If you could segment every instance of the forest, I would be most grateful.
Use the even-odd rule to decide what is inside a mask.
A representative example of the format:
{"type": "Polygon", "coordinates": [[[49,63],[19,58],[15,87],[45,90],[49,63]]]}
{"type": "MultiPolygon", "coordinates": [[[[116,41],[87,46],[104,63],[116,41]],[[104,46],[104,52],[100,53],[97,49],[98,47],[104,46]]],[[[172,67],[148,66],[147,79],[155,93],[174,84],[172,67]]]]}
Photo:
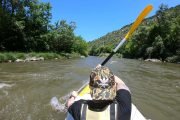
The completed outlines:
{"type": "MultiPolygon", "coordinates": [[[[125,26],[118,30],[116,30],[105,35],[88,43],[80,36],[75,35],[76,23],[73,21],[68,23],[66,20],[61,20],[51,23],[52,15],[51,11],[52,7],[50,3],[40,2],[40,0],[0,0],[0,59],[4,60],[2,53],[16,52],[29,53],[31,52],[40,53],[50,52],[59,54],[60,53],[77,53],[84,56],[91,55],[95,55],[97,56],[103,53],[110,53],[129,30],[131,24],[125,26]]],[[[166,5],[163,4],[159,6],[159,10],[157,10],[155,15],[151,17],[144,20],[143,22],[124,46],[119,49],[118,52],[122,57],[126,58],[145,59],[149,59],[153,58],[168,62],[173,62],[175,63],[180,62],[180,11],[180,5],[170,8],[166,5]]]]}
{"type": "MultiPolygon", "coordinates": [[[[158,11],[155,12],[157,13],[153,16],[144,20],[143,22],[128,41],[123,47],[118,50],[118,53],[123,55],[122,56],[125,58],[146,59],[158,59],[162,61],[171,62],[175,63],[180,62],[180,9],[180,5],[177,6],[172,8],[168,8],[168,6],[163,4],[161,4],[158,11]]],[[[103,53],[110,53],[113,49],[125,35],[128,31],[131,25],[131,24],[125,26],[119,30],[114,31],[103,36],[93,41],[89,42],[90,51],[90,55],[99,55],[103,53]]]]}
{"type": "Polygon", "coordinates": [[[0,52],[21,52],[25,53],[32,52],[42,52],[65,53],[72,53],[74,52],[83,55],[87,56],[87,49],[88,45],[86,41],[80,36],[76,36],[74,32],[76,28],[76,23],[72,21],[72,22],[69,23],[65,20],[60,20],[53,24],[51,23],[52,15],[51,10],[52,8],[50,3],[41,2],[38,0],[0,0],[0,52]]]}

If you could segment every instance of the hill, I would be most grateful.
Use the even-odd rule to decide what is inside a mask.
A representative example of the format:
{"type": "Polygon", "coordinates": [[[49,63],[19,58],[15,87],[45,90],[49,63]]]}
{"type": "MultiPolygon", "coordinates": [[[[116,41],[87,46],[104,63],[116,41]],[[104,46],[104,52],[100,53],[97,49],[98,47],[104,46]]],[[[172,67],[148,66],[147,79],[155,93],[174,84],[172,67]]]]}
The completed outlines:
{"type": "MultiPolygon", "coordinates": [[[[153,58],[160,59],[164,61],[171,62],[179,62],[180,60],[180,32],[179,34],[180,28],[180,5],[170,8],[169,8],[165,5],[162,4],[159,8],[155,15],[144,20],[142,23],[129,40],[118,52],[118,53],[122,53],[123,57],[130,58],[144,58],[142,59],[153,58]]],[[[89,54],[92,55],[98,55],[101,53],[108,53],[112,51],[112,50],[119,42],[125,35],[128,31],[132,23],[130,24],[125,26],[118,30],[113,31],[101,37],[90,42],[89,43],[90,50],[89,54]]]]}

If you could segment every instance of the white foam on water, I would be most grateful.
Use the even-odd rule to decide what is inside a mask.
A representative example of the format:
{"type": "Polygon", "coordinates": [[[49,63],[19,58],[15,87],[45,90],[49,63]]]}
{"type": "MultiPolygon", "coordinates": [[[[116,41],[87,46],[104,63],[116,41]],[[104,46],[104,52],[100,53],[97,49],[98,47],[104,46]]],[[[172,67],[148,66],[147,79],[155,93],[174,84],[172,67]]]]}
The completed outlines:
{"type": "Polygon", "coordinates": [[[110,64],[116,63],[118,61],[111,61],[110,64]]]}
{"type": "Polygon", "coordinates": [[[14,85],[12,84],[0,83],[0,89],[1,89],[5,87],[12,87],[14,85]]]}

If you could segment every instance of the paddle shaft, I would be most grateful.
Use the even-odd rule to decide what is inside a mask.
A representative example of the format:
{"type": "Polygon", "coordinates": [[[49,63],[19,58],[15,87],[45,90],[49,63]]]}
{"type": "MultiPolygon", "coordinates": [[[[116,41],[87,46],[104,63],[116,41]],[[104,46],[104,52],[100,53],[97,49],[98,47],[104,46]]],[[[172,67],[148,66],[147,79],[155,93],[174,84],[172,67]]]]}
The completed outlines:
{"type": "Polygon", "coordinates": [[[124,39],[120,41],[120,42],[116,47],[111,53],[112,54],[108,54],[110,55],[103,61],[101,65],[104,66],[109,60],[116,52],[124,43],[126,40],[126,38],[124,38],[124,39]]]}
{"type": "Polygon", "coordinates": [[[115,53],[116,52],[111,52],[111,54],[109,54],[109,55],[101,64],[103,67],[115,53]]]}

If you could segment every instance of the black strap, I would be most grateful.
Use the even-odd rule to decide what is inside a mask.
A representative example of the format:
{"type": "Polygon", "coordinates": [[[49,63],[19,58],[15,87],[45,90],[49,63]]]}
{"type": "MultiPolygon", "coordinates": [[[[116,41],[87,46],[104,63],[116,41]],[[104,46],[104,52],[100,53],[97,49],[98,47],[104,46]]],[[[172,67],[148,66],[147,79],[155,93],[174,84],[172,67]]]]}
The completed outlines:
{"type": "Polygon", "coordinates": [[[110,120],[115,120],[115,104],[114,103],[110,105],[110,120]]]}
{"type": "Polygon", "coordinates": [[[82,110],[81,115],[81,120],[86,120],[86,114],[87,108],[87,104],[82,104],[81,112],[82,110]]]}
{"type": "Polygon", "coordinates": [[[110,106],[110,120],[117,120],[118,110],[118,104],[115,102],[113,102],[110,106]]]}

